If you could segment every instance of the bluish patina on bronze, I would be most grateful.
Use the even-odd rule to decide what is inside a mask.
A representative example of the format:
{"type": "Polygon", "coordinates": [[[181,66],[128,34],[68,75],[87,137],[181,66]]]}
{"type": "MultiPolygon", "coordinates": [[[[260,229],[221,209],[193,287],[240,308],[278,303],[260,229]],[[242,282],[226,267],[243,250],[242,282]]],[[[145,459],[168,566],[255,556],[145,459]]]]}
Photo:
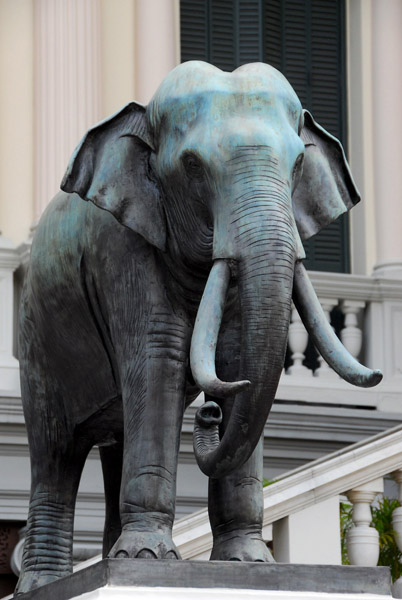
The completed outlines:
{"type": "Polygon", "coordinates": [[[19,593],[70,573],[73,513],[78,484],[87,454],[94,445],[100,445],[107,506],[103,554],[113,557],[179,558],[171,534],[175,508],[176,469],[183,410],[202,388],[208,403],[198,412],[194,443],[198,464],[210,478],[209,510],[214,539],[212,558],[258,561],[272,560],[262,538],[262,431],[274,398],[284,361],[292,293],[308,329],[314,328],[318,348],[345,379],[364,386],[376,384],[381,375],[364,368],[333,344],[324,325],[325,316],[311,290],[306,296],[304,276],[299,264],[304,255],[301,242],[353,206],[359,198],[339,143],[305,114],[293,89],[279,72],[264,64],[246,65],[229,74],[204,63],[192,62],[178,66],[163,82],[148,107],[133,103],[89,131],[73,155],[62,184],[63,191],[51,202],[37,229],[22,300],[20,344],[23,400],[32,460],[32,486],[28,530],[19,593]]]}

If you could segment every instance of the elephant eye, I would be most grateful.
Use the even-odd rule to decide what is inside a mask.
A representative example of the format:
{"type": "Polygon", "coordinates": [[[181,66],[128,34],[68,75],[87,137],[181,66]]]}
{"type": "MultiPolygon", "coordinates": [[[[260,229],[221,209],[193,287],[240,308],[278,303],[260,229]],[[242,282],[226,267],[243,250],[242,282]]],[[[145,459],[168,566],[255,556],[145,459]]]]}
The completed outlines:
{"type": "Polygon", "coordinates": [[[293,170],[293,176],[295,176],[302,166],[304,158],[304,153],[301,153],[297,158],[294,165],[293,170]]]}
{"type": "Polygon", "coordinates": [[[203,167],[200,161],[194,154],[190,153],[186,153],[182,158],[182,162],[186,172],[189,177],[193,178],[198,179],[202,178],[204,171],[203,167]]]}
{"type": "Polygon", "coordinates": [[[301,153],[297,158],[294,165],[292,173],[293,189],[294,190],[299,182],[300,179],[302,174],[302,168],[304,160],[304,153],[301,153]]]}

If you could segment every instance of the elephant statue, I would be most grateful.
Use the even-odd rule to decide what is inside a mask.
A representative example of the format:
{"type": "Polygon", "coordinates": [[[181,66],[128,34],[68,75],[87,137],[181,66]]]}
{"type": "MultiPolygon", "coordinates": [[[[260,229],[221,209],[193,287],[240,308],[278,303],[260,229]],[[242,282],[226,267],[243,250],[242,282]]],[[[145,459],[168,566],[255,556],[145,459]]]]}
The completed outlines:
{"type": "Polygon", "coordinates": [[[274,398],[284,362],[292,298],[322,357],[348,382],[365,387],[376,385],[383,375],[359,364],[343,347],[329,325],[301,262],[304,257],[302,242],[360,201],[340,143],[312,119],[283,75],[271,66],[256,62],[227,73],[206,63],[194,61],[179,65],[164,80],[147,107],[133,102],[89,131],[74,152],[58,193],[44,212],[36,231],[21,303],[20,352],[23,403],[31,454],[32,480],[27,536],[17,595],[72,572],[72,534],[76,494],[86,457],[94,444],[99,446],[105,485],[106,510],[103,555],[113,558],[180,559],[172,538],[177,463],[183,412],[201,390],[207,400],[197,411],[193,446],[199,467],[209,478],[209,511],[214,540],[211,560],[272,561],[262,537],[262,432],[274,398]]]}

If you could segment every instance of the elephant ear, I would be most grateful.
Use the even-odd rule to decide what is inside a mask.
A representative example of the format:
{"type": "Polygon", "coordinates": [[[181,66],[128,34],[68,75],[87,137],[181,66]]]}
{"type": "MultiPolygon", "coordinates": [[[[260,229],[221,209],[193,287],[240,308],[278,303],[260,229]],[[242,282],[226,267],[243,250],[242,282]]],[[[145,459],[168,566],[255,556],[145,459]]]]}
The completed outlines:
{"type": "Polygon", "coordinates": [[[295,218],[301,239],[306,240],[321,230],[360,201],[360,196],[352,177],[342,146],[338,140],[327,132],[315,122],[312,116],[308,111],[304,111],[304,125],[300,136],[305,145],[305,154],[302,177],[295,190],[292,199],[295,218]]]}
{"type": "Polygon", "coordinates": [[[153,144],[147,128],[145,107],[132,101],[118,112],[88,131],[73,154],[61,185],[62,190],[70,193],[75,192],[84,199],[92,201],[95,205],[112,213],[121,224],[140,234],[148,241],[160,249],[165,251],[166,241],[166,223],[159,188],[150,171],[150,158],[153,151],[153,144]]]}

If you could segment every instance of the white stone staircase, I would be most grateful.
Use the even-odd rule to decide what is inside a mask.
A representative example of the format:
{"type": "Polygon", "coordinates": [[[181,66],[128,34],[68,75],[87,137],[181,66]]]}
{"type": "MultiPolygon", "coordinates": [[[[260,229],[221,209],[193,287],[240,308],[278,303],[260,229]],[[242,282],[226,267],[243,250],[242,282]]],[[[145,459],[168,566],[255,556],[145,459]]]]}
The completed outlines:
{"type": "MultiPolygon", "coordinates": [[[[402,470],[402,424],[389,430],[285,474],[264,489],[264,531],[268,539],[272,533],[275,558],[280,563],[305,563],[303,573],[314,573],[318,565],[340,564],[339,505],[339,495],[346,494],[359,505],[358,513],[367,509],[377,493],[382,491],[382,478],[393,472],[400,482],[402,470]]],[[[342,591],[308,589],[286,591],[282,588],[259,590],[215,590],[211,596],[211,589],[186,589],[147,590],[128,586],[124,591],[106,587],[102,592],[90,593],[84,598],[125,598],[135,592],[137,598],[165,597],[208,598],[268,598],[281,600],[297,598],[353,600],[360,598],[384,598],[391,595],[391,588],[383,584],[380,592],[358,591],[355,584],[350,594],[345,591],[345,582],[350,574],[351,580],[357,576],[353,569],[371,565],[366,563],[365,544],[363,540],[360,548],[363,561],[358,567],[342,567],[342,591]]],[[[208,559],[212,544],[212,540],[207,511],[203,510],[176,522],[174,529],[174,539],[184,559],[195,561],[208,559]]],[[[369,528],[375,536],[375,530],[369,526],[370,521],[355,518],[355,527],[365,533],[369,528]]],[[[80,564],[75,571],[94,567],[102,558],[98,556],[80,564]]],[[[395,596],[400,597],[398,585],[394,589],[395,596]]],[[[18,564],[21,557],[14,557],[18,564]]]]}
{"type": "MultiPolygon", "coordinates": [[[[273,538],[276,560],[279,552],[282,558],[281,562],[316,562],[311,553],[322,557],[323,564],[328,564],[328,545],[330,541],[326,534],[335,515],[337,538],[334,542],[340,544],[339,529],[339,496],[353,490],[365,489],[373,493],[373,499],[377,492],[383,492],[382,478],[387,475],[402,470],[402,424],[393,428],[285,474],[264,489],[264,529],[273,524],[273,538]],[[286,556],[284,548],[287,544],[285,538],[291,536],[292,525],[289,521],[297,514],[303,517],[297,521],[297,533],[303,540],[303,549],[304,557],[295,555],[295,549],[289,548],[290,556],[286,556]],[[312,535],[315,528],[322,532],[318,539],[312,535]],[[318,510],[325,505],[326,510],[318,510]],[[309,544],[312,539],[314,548],[309,544]],[[320,516],[322,523],[317,521],[320,516]]],[[[174,539],[185,559],[206,559],[212,547],[212,537],[209,524],[207,510],[202,510],[177,522],[174,527],[174,539]]],[[[340,560],[340,545],[338,551],[331,552],[330,556],[338,555],[340,560]]]]}
{"type": "MultiPolygon", "coordinates": [[[[383,491],[382,478],[393,473],[400,482],[402,470],[402,424],[380,434],[285,474],[264,489],[264,530],[269,538],[272,533],[275,557],[278,562],[297,563],[289,566],[290,572],[295,567],[300,570],[300,563],[306,563],[301,573],[316,573],[317,564],[340,564],[339,495],[348,494],[350,498],[357,498],[360,508],[367,509],[377,493],[383,491]],[[330,545],[337,546],[336,550],[327,551],[330,545]],[[298,553],[302,545],[302,555],[298,553]],[[313,534],[318,530],[319,536],[313,534]]],[[[391,587],[383,586],[382,591],[356,590],[355,582],[347,593],[347,579],[355,580],[358,567],[342,567],[342,585],[339,592],[334,589],[310,589],[285,591],[281,589],[251,590],[244,589],[240,590],[210,589],[159,589],[160,598],[182,597],[189,598],[268,598],[279,600],[302,598],[337,600],[377,599],[391,597],[391,587]]],[[[203,510],[176,522],[174,529],[174,539],[184,559],[195,561],[208,559],[212,544],[212,538],[207,511],[203,510]]],[[[138,598],[154,598],[156,591],[130,588],[130,592],[136,593],[138,598]]],[[[103,595],[88,595],[88,598],[122,598],[127,596],[115,596],[112,588],[104,589],[103,595]]],[[[78,565],[76,571],[91,567],[100,560],[100,555],[78,565]]],[[[369,522],[355,520],[356,527],[369,528],[369,522]]],[[[400,597],[398,585],[394,589],[394,597],[400,597]]],[[[364,542],[360,548],[365,562],[364,542]]]]}

